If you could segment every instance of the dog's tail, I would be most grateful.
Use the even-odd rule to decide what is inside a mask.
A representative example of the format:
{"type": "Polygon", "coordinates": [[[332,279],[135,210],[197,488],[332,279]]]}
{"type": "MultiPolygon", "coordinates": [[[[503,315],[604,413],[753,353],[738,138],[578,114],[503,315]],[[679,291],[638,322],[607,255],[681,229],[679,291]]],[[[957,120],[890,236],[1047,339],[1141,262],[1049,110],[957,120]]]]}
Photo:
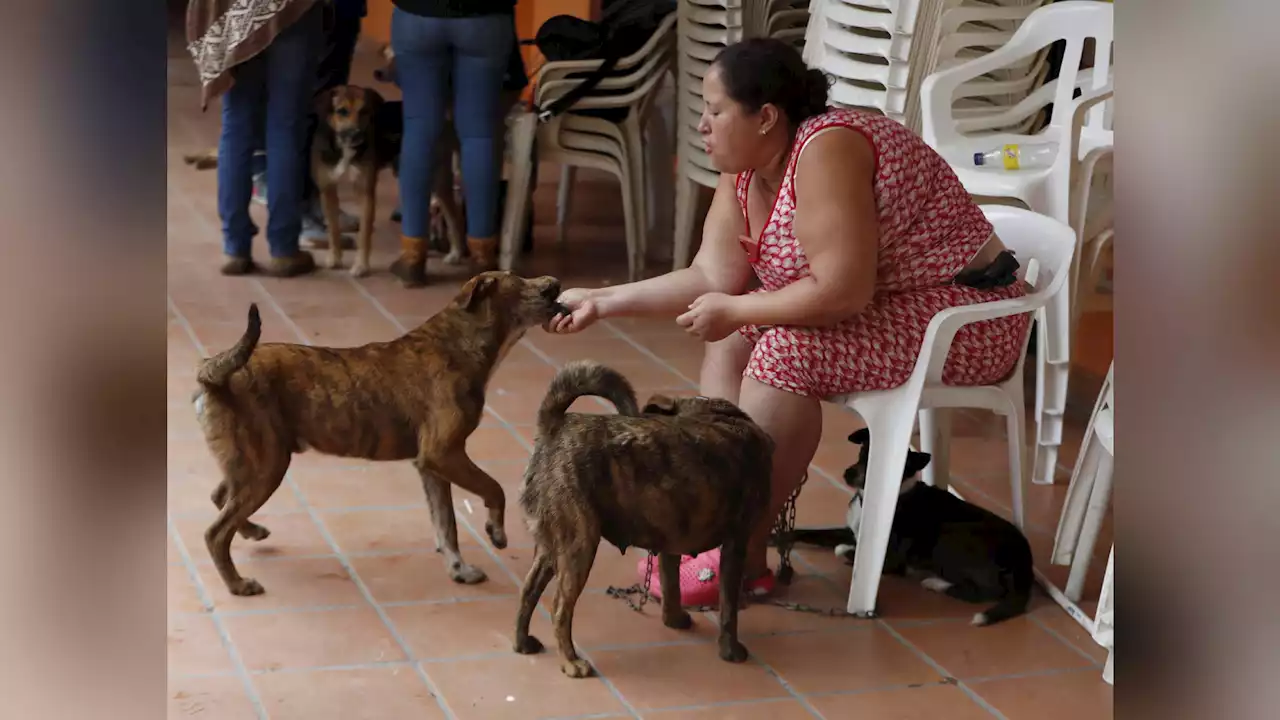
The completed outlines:
{"type": "Polygon", "coordinates": [[[972,626],[985,626],[995,624],[1018,616],[1026,612],[1029,604],[1033,583],[1033,573],[1011,572],[1001,574],[1001,583],[1004,587],[1005,596],[993,606],[985,611],[975,614],[972,620],[972,626]]]}
{"type": "Polygon", "coordinates": [[[251,304],[249,309],[247,327],[241,339],[231,348],[202,361],[197,378],[200,385],[207,389],[215,389],[224,387],[231,376],[248,362],[259,340],[261,332],[261,321],[257,304],[251,304]]]}
{"type": "Polygon", "coordinates": [[[539,435],[553,436],[563,427],[566,411],[579,397],[591,395],[598,396],[610,401],[621,415],[636,416],[640,414],[634,390],[628,380],[615,370],[592,361],[575,361],[568,364],[554,376],[539,409],[537,423],[539,435]]]}

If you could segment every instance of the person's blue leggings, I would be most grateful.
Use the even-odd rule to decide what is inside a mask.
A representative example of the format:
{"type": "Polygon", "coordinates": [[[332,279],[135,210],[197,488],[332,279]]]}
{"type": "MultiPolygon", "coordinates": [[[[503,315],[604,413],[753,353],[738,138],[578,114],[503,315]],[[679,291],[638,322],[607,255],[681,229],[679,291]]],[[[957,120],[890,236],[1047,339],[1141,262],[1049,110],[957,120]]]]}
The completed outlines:
{"type": "Polygon", "coordinates": [[[500,223],[498,204],[503,124],[500,109],[503,80],[514,44],[510,14],[457,18],[423,17],[396,9],[392,15],[391,38],[404,105],[404,128],[399,175],[403,236],[425,239],[428,233],[429,205],[437,158],[437,141],[444,125],[448,89],[452,86],[454,122],[459,139],[468,237],[485,238],[497,236],[500,223]]]}
{"type": "Polygon", "coordinates": [[[264,52],[233,69],[234,84],[222,97],[222,125],[218,154],[218,209],[223,228],[224,251],[228,256],[249,257],[252,240],[258,231],[249,214],[252,185],[252,158],[259,127],[264,121],[267,157],[268,203],[267,238],[271,257],[288,257],[297,253],[301,222],[301,201],[306,161],[303,151],[308,113],[315,85],[316,64],[324,37],[322,8],[318,5],[277,36],[264,52]]]}

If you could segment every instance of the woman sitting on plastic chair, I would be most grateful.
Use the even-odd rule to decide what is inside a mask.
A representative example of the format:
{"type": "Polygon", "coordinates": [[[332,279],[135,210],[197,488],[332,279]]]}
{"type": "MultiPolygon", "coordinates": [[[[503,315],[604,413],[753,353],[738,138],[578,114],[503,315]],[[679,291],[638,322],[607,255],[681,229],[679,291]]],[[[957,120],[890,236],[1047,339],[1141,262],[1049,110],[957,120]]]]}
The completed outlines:
{"type": "MultiPolygon", "coordinates": [[[[780,510],[802,481],[821,438],[821,399],[835,395],[895,388],[911,375],[929,320],[941,309],[1021,296],[1025,291],[996,260],[1005,247],[943,159],[899,122],[873,113],[827,108],[828,81],[820,71],[807,69],[797,51],[778,40],[750,39],[724,49],[703,81],[705,106],[699,126],[709,156],[723,173],[706,220],[701,247],[690,267],[644,281],[598,289],[569,289],[559,300],[573,312],[552,321],[551,330],[576,333],[600,319],[628,315],[666,315],[707,344],[701,375],[701,393],[735,401],[771,434],[776,443],[771,511],[754,535],[747,562],[748,591],[755,595],[769,594],[776,582],[765,561],[768,535],[780,510]]],[[[944,370],[944,382],[957,385],[986,385],[1004,378],[1016,364],[1028,318],[1024,315],[968,325],[959,331],[944,370]]],[[[719,593],[719,551],[681,560],[681,601],[691,606],[714,602],[719,593]]]]}

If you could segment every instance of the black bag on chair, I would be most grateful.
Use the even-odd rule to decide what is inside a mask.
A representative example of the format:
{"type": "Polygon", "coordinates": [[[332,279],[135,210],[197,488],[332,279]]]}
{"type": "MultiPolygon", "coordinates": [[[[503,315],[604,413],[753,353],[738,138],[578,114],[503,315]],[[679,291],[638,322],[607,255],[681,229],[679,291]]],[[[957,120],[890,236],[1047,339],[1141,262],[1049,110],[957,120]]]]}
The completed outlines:
{"type": "MultiPolygon", "coordinates": [[[[642,48],[669,13],[676,11],[677,0],[606,0],[603,5],[602,21],[598,23],[567,15],[558,15],[547,19],[539,29],[533,42],[548,61],[603,60],[601,66],[591,72],[576,75],[584,81],[561,97],[544,107],[535,108],[540,120],[545,121],[570,109],[574,103],[593,91],[603,79],[611,75],[618,61],[642,48]]],[[[584,113],[615,121],[625,118],[626,109],[584,111],[584,113]]]]}

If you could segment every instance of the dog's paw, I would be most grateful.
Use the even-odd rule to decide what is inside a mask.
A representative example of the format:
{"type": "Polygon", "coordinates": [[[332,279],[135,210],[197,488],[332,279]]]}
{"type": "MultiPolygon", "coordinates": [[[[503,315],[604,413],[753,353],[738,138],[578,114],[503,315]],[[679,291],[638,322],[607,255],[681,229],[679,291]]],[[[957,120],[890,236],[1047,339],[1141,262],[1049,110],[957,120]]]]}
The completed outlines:
{"type": "Polygon", "coordinates": [[[531,635],[527,635],[524,639],[522,643],[518,638],[512,647],[515,653],[528,655],[541,653],[545,649],[543,643],[537,638],[531,635]]]}
{"type": "Polygon", "coordinates": [[[449,571],[449,577],[455,582],[461,584],[479,584],[487,579],[486,573],[477,567],[463,563],[451,567],[449,571]]]}
{"type": "Polygon", "coordinates": [[[722,660],[733,663],[741,663],[745,661],[749,658],[749,653],[746,647],[738,641],[731,639],[721,639],[720,644],[719,656],[722,660]]]}
{"type": "Polygon", "coordinates": [[[239,583],[230,585],[228,589],[233,595],[242,596],[253,596],[263,594],[265,591],[262,585],[254,579],[248,578],[241,578],[239,583]]]}
{"type": "Polygon", "coordinates": [[[260,541],[267,539],[270,535],[270,530],[262,526],[254,523],[248,522],[240,529],[240,535],[247,540],[260,541]]]}
{"type": "Polygon", "coordinates": [[[370,273],[370,268],[365,264],[361,262],[356,262],[349,271],[351,276],[355,278],[362,278],[368,276],[370,273]]]}
{"type": "Polygon", "coordinates": [[[577,679],[590,677],[593,671],[590,665],[584,660],[579,659],[570,661],[564,661],[561,666],[562,672],[568,677],[577,679]]]}
{"type": "Polygon", "coordinates": [[[461,251],[456,249],[451,251],[443,257],[443,262],[448,265],[461,265],[463,262],[463,257],[461,251]]]}
{"type": "Polygon", "coordinates": [[[693,620],[691,614],[686,611],[681,610],[677,615],[670,617],[664,615],[663,622],[666,627],[679,630],[685,630],[693,627],[693,620]]]}
{"type": "Polygon", "coordinates": [[[486,522],[485,527],[486,533],[490,539],[494,547],[498,549],[506,549],[508,541],[504,528],[496,526],[490,522],[486,522]]]}
{"type": "Polygon", "coordinates": [[[953,584],[939,577],[930,577],[921,580],[921,586],[930,591],[941,593],[945,593],[953,584]]]}

